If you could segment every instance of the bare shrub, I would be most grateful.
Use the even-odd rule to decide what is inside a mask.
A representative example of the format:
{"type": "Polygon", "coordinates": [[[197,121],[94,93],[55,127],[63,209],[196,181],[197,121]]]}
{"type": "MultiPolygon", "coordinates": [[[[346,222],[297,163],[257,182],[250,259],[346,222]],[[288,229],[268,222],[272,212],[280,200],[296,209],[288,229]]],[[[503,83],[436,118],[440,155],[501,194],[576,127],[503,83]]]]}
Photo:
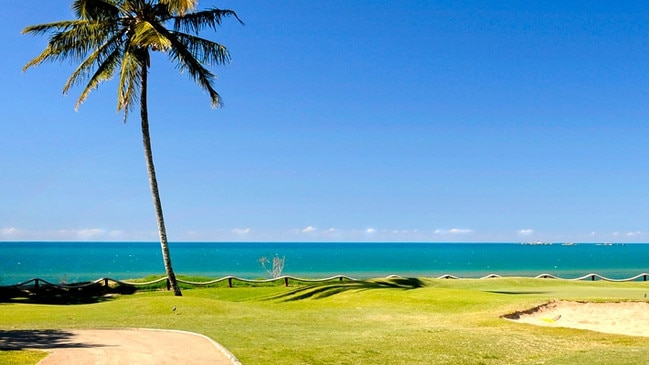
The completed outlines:
{"type": "Polygon", "coordinates": [[[269,277],[273,279],[281,276],[284,269],[285,263],[285,256],[280,257],[277,253],[272,259],[272,260],[264,256],[258,260],[262,267],[267,273],[269,277]]]}

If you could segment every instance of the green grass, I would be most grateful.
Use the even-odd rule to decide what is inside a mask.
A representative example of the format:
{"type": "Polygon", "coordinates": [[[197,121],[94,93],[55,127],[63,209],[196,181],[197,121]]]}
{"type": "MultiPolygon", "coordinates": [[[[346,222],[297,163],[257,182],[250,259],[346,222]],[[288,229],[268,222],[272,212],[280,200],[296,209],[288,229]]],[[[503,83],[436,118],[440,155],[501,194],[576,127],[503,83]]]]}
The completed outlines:
{"type": "Polygon", "coordinates": [[[40,351],[0,351],[0,363],[6,365],[16,365],[37,364],[41,360],[46,357],[47,353],[40,351]]]}
{"type": "MultiPolygon", "coordinates": [[[[0,326],[3,330],[141,327],[179,329],[205,334],[224,345],[245,364],[483,364],[644,364],[649,362],[649,347],[642,338],[568,329],[530,326],[501,319],[501,315],[529,308],[554,299],[601,301],[644,300],[644,294],[649,292],[649,283],[641,282],[622,283],[561,281],[557,280],[508,278],[481,280],[443,280],[437,279],[383,280],[360,283],[330,283],[314,286],[221,287],[185,290],[184,297],[173,297],[169,292],[153,291],[121,296],[97,303],[73,305],[1,304],[0,326]],[[177,306],[176,314],[170,309],[177,306]]],[[[0,363],[36,364],[31,352],[0,352],[0,363]]]]}

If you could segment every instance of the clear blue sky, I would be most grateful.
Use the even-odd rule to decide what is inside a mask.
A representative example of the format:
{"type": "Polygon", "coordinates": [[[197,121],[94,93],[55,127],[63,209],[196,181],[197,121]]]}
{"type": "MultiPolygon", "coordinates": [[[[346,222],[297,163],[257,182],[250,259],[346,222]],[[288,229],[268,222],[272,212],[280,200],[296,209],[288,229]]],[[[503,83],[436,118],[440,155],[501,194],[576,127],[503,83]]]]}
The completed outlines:
{"type": "MultiPolygon", "coordinates": [[[[163,55],[153,58],[149,107],[154,153],[170,241],[462,241],[649,242],[649,3],[643,1],[200,1],[199,8],[214,6],[236,10],[246,25],[227,20],[219,32],[208,37],[227,45],[234,59],[230,65],[213,69],[219,76],[216,86],[226,103],[223,109],[211,110],[208,97],[185,75],[179,75],[163,55]]],[[[2,112],[0,146],[0,240],[157,240],[157,229],[146,175],[137,111],[124,123],[116,108],[116,82],[103,83],[75,113],[74,106],[80,88],[63,97],[60,89],[73,69],[73,64],[47,64],[23,73],[20,68],[46,46],[46,38],[20,35],[24,26],[72,18],[68,1],[24,0],[0,14],[2,43],[0,101],[2,112]]]]}

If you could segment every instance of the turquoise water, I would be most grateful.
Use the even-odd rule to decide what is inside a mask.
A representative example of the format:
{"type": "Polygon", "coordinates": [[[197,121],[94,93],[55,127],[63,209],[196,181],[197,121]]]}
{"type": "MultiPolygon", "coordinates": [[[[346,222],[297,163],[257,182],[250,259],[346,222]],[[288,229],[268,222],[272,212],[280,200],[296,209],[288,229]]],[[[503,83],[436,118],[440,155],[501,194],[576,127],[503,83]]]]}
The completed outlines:
{"type": "MultiPolygon", "coordinates": [[[[610,245],[580,244],[572,246],[481,243],[223,243],[171,243],[170,248],[175,271],[180,275],[202,275],[214,278],[231,275],[247,278],[262,278],[267,274],[258,262],[261,257],[285,256],[284,274],[308,278],[319,278],[340,274],[363,278],[392,275],[435,277],[448,274],[464,277],[481,277],[493,273],[505,276],[532,276],[547,273],[572,279],[593,272],[612,278],[625,278],[649,271],[649,244],[622,244],[610,245]]],[[[164,275],[159,244],[136,242],[0,242],[0,285],[8,285],[38,277],[53,282],[72,282],[98,279],[104,277],[119,279],[137,278],[152,274],[164,275]]]]}

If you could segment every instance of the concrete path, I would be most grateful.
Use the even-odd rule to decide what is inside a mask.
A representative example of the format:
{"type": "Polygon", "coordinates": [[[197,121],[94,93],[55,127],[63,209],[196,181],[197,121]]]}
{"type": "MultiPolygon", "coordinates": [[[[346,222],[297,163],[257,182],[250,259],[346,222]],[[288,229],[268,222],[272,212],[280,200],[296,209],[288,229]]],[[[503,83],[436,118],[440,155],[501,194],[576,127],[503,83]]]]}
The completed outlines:
{"type": "Polygon", "coordinates": [[[199,365],[205,364],[226,365],[240,365],[237,359],[224,347],[205,336],[190,332],[142,329],[123,329],[115,330],[101,329],[99,330],[60,330],[38,331],[5,331],[0,339],[0,348],[9,349],[40,349],[51,353],[37,365],[85,364],[92,365],[109,365],[136,364],[143,365],[176,364],[199,365]]]}

